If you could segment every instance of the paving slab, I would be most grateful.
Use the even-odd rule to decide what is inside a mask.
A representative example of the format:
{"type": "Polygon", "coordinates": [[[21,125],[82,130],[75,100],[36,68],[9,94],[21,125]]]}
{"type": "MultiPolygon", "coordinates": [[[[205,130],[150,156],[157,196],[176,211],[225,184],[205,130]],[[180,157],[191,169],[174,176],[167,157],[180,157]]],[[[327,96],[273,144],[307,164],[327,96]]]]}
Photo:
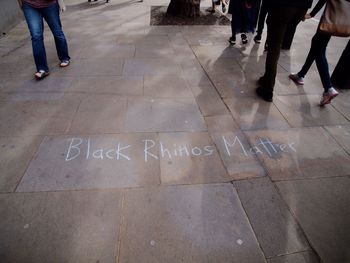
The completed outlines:
{"type": "Polygon", "coordinates": [[[179,184],[193,184],[206,183],[229,182],[231,179],[225,169],[214,144],[207,133],[162,133],[159,135],[160,147],[160,152],[161,180],[162,184],[172,185],[179,184]]]}
{"type": "Polygon", "coordinates": [[[124,123],[127,106],[127,99],[123,97],[118,96],[104,95],[99,96],[97,95],[91,95],[83,100],[79,106],[79,108],[76,113],[69,129],[69,134],[95,134],[112,133],[116,133],[120,132],[124,130],[124,123]]]}
{"type": "Polygon", "coordinates": [[[217,46],[192,46],[191,48],[198,58],[209,58],[215,61],[217,59],[221,57],[225,57],[232,58],[241,57],[243,56],[241,52],[236,48],[230,47],[232,46],[224,45],[219,46],[215,45],[217,46]]]}
{"type": "Polygon", "coordinates": [[[242,69],[238,62],[235,58],[221,57],[217,58],[219,59],[203,58],[198,58],[201,64],[207,73],[211,74],[236,74],[241,73],[242,69]]]}
{"type": "Polygon", "coordinates": [[[84,189],[98,189],[132,187],[158,185],[160,181],[160,175],[159,160],[151,156],[158,155],[158,148],[154,148],[150,147],[157,144],[157,137],[153,134],[117,134],[119,135],[91,136],[64,136],[46,137],[42,143],[35,157],[31,163],[17,189],[20,192],[47,191],[84,189]]]}
{"type": "Polygon", "coordinates": [[[188,68],[184,70],[182,75],[185,79],[189,86],[201,86],[212,85],[212,84],[208,77],[206,72],[202,69],[194,68],[188,68]]]}
{"type": "Polygon", "coordinates": [[[163,58],[133,58],[131,59],[125,59],[123,70],[123,75],[131,76],[148,75],[146,74],[155,75],[164,75],[169,74],[167,75],[181,74],[181,67],[171,59],[163,58]]]}
{"type": "Polygon", "coordinates": [[[261,165],[255,154],[251,150],[251,146],[243,133],[239,131],[235,132],[226,132],[210,134],[218,150],[222,160],[232,180],[236,180],[253,177],[260,177],[266,174],[264,169],[261,165]]]}
{"type": "MultiPolygon", "coordinates": [[[[76,78],[71,85],[66,91],[68,93],[72,93],[86,95],[84,94],[105,95],[112,94],[110,95],[133,96],[143,96],[143,76],[131,76],[133,77],[125,76],[109,76],[107,77],[84,77],[76,78]]],[[[69,96],[70,94],[66,94],[69,96]]]]}
{"type": "Polygon", "coordinates": [[[87,77],[96,76],[121,76],[123,68],[123,59],[101,58],[96,58],[92,59],[91,58],[87,59],[76,59],[72,60],[69,67],[64,70],[54,72],[59,76],[89,76],[87,77]]]}
{"type": "Polygon", "coordinates": [[[78,262],[114,262],[117,254],[118,227],[121,219],[121,193],[113,191],[99,191],[89,192],[69,192],[18,194],[0,194],[0,210],[1,214],[0,227],[1,234],[0,239],[1,262],[16,262],[41,263],[49,262],[58,263],[65,262],[69,263],[78,262]]]}
{"type": "Polygon", "coordinates": [[[314,180],[307,180],[279,182],[277,185],[284,199],[297,219],[312,246],[320,257],[322,262],[328,263],[341,262],[349,262],[350,258],[349,248],[350,238],[349,220],[350,212],[350,196],[349,191],[350,183],[350,179],[346,177],[340,177],[336,178],[325,178],[314,180]]]}
{"type": "Polygon", "coordinates": [[[161,132],[192,131],[206,131],[206,127],[203,119],[194,99],[186,98],[174,98],[170,99],[162,98],[150,98],[147,97],[143,98],[132,98],[128,99],[128,107],[126,117],[126,130],[134,132],[161,132]]]}
{"type": "Polygon", "coordinates": [[[168,59],[174,58],[175,53],[174,50],[170,44],[148,44],[148,45],[139,43],[141,44],[136,44],[136,49],[135,58],[170,58],[168,59]]]}
{"type": "Polygon", "coordinates": [[[92,59],[93,58],[108,58],[106,59],[115,58],[127,58],[134,57],[135,53],[135,45],[129,44],[125,44],[123,45],[114,43],[109,43],[103,42],[91,43],[91,45],[88,45],[83,48],[77,57],[80,58],[92,59]]]}
{"type": "Polygon", "coordinates": [[[191,90],[188,86],[184,78],[180,76],[154,75],[145,75],[144,78],[144,95],[146,96],[162,98],[177,98],[175,97],[184,98],[194,98],[193,94],[191,90]]]}
{"type": "Polygon", "coordinates": [[[64,78],[50,77],[43,80],[39,82],[34,79],[20,78],[8,80],[6,84],[3,89],[4,91],[9,92],[4,100],[11,101],[50,101],[59,100],[63,98],[65,90],[69,88],[73,80],[72,78],[64,78]]]}
{"type": "Polygon", "coordinates": [[[240,203],[237,194],[230,184],[225,185],[215,185],[163,187],[154,189],[144,189],[128,191],[125,198],[125,214],[122,232],[119,262],[239,262],[254,263],[265,262],[265,260],[240,203]]]}
{"type": "Polygon", "coordinates": [[[282,115],[273,103],[268,103],[264,101],[253,98],[245,97],[247,98],[232,98],[224,99],[224,101],[229,108],[233,117],[238,124],[242,130],[272,129],[284,128],[288,128],[290,127],[282,115]]]}
{"type": "Polygon", "coordinates": [[[23,137],[0,137],[0,147],[1,151],[0,160],[0,192],[13,192],[17,186],[24,174],[36,151],[40,143],[43,138],[38,136],[25,136],[23,137]]]}
{"type": "Polygon", "coordinates": [[[347,89],[347,91],[342,92],[337,98],[332,101],[332,106],[334,106],[337,111],[338,111],[346,117],[349,122],[350,120],[350,105],[349,101],[350,97],[350,93],[347,89]]]}
{"type": "Polygon", "coordinates": [[[318,73],[312,71],[308,74],[308,78],[304,80],[305,84],[301,86],[296,85],[293,81],[289,79],[290,72],[282,73],[278,73],[276,77],[276,82],[274,90],[274,94],[277,95],[295,95],[310,94],[321,96],[323,91],[323,87],[318,73]]]}
{"type": "Polygon", "coordinates": [[[345,118],[338,112],[332,107],[327,107],[331,105],[323,107],[319,107],[319,103],[321,99],[321,96],[315,95],[293,95],[289,96],[278,96],[274,99],[274,103],[278,109],[287,120],[292,127],[300,127],[317,126],[330,125],[345,124],[349,124],[349,121],[345,118]]]}
{"type": "Polygon", "coordinates": [[[335,126],[329,126],[325,127],[325,128],[345,150],[349,155],[350,153],[350,125],[342,126],[343,125],[339,125],[335,126]]]}
{"type": "Polygon", "coordinates": [[[256,146],[257,155],[260,159],[266,168],[270,177],[274,180],[300,179],[339,176],[348,175],[350,167],[349,156],[323,128],[304,128],[302,129],[280,130],[270,130],[251,132],[246,132],[250,142],[256,146]]]}
{"type": "Polygon", "coordinates": [[[220,94],[222,98],[252,97],[256,98],[256,94],[255,90],[257,86],[256,83],[260,76],[260,74],[252,73],[245,73],[242,71],[235,74],[209,74],[211,80],[220,94]]]}
{"type": "Polygon", "coordinates": [[[319,263],[319,261],[313,252],[309,251],[304,251],[306,252],[302,252],[288,255],[281,256],[274,258],[268,259],[267,262],[270,263],[319,263]]]}
{"type": "Polygon", "coordinates": [[[62,134],[68,129],[79,103],[78,101],[68,99],[64,101],[41,102],[0,102],[0,135],[20,136],[58,134],[62,134]]]}
{"type": "Polygon", "coordinates": [[[218,116],[213,116],[205,117],[205,121],[207,125],[209,133],[213,134],[215,133],[234,132],[240,129],[233,119],[231,115],[216,115],[218,116]]]}
{"type": "Polygon", "coordinates": [[[237,191],[243,206],[246,212],[261,247],[264,252],[265,257],[270,258],[282,255],[304,251],[310,249],[306,239],[296,221],[286,205],[280,196],[274,185],[268,177],[260,178],[232,182],[237,191]]]}
{"type": "MultiPolygon", "coordinates": [[[[237,61],[240,66],[244,72],[249,73],[258,73],[262,75],[265,73],[265,67],[266,57],[264,56],[246,56],[242,58],[237,58],[237,61]]],[[[285,69],[278,65],[277,67],[277,71],[280,72],[286,72],[285,69]]]]}

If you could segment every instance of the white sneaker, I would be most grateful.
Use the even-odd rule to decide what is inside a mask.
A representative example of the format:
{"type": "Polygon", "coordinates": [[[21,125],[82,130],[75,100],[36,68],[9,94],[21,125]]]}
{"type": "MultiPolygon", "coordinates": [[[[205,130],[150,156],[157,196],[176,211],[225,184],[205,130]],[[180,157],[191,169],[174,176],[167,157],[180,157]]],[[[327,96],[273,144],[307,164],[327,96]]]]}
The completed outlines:
{"type": "Polygon", "coordinates": [[[320,106],[323,106],[330,103],[332,99],[333,99],[340,93],[332,87],[333,88],[331,88],[327,91],[329,92],[323,93],[322,101],[321,99],[320,106]]]}

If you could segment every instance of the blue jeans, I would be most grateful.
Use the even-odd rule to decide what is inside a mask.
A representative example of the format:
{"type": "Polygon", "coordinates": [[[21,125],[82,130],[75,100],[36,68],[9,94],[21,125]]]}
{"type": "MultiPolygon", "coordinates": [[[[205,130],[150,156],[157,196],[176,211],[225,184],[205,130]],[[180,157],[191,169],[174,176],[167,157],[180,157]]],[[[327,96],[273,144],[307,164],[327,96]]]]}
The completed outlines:
{"type": "Polygon", "coordinates": [[[321,79],[324,90],[326,93],[332,86],[329,72],[329,68],[326,56],[326,49],[331,36],[321,33],[318,30],[312,39],[310,51],[303,66],[301,70],[298,74],[299,77],[304,77],[307,73],[314,61],[316,61],[317,68],[321,79]]]}
{"type": "Polygon", "coordinates": [[[59,15],[59,7],[57,3],[48,7],[42,8],[35,8],[23,2],[23,11],[30,31],[32,42],[33,53],[37,71],[42,70],[48,71],[50,69],[48,67],[43,35],[44,27],[43,19],[45,19],[53,34],[56,46],[58,57],[60,61],[70,60],[67,43],[65,36],[62,30],[62,27],[59,15]]]}

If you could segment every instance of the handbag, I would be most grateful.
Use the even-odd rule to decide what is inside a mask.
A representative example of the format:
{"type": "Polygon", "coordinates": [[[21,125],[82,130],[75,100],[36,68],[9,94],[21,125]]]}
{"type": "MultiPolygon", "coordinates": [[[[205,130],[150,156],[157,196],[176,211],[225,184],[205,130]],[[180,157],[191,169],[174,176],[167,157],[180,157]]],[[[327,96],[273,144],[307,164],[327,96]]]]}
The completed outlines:
{"type": "Polygon", "coordinates": [[[319,30],[322,32],[333,36],[346,37],[350,36],[350,0],[328,0],[323,14],[319,26],[319,30]]]}

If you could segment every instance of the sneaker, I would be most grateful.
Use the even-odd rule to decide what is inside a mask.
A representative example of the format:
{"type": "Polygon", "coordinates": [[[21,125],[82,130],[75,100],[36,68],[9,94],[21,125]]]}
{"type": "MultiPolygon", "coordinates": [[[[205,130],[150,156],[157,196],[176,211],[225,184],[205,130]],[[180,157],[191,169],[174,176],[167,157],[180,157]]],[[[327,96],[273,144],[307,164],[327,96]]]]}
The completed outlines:
{"type": "Polygon", "coordinates": [[[289,77],[296,85],[304,85],[304,78],[298,76],[300,75],[296,74],[290,74],[289,77]]]}
{"type": "Polygon", "coordinates": [[[331,88],[327,91],[328,92],[323,93],[323,95],[322,99],[320,103],[320,106],[323,106],[330,103],[332,99],[333,99],[339,94],[337,90],[336,91],[333,87],[331,88]]]}
{"type": "Polygon", "coordinates": [[[246,34],[242,33],[244,34],[241,34],[242,44],[247,44],[248,42],[248,40],[246,34]]]}
{"type": "Polygon", "coordinates": [[[235,45],[236,43],[236,38],[234,37],[230,37],[230,39],[228,40],[230,44],[235,45]]]}
{"type": "Polygon", "coordinates": [[[259,34],[257,34],[254,38],[254,42],[258,44],[261,43],[261,38],[263,37],[259,34]]]}

